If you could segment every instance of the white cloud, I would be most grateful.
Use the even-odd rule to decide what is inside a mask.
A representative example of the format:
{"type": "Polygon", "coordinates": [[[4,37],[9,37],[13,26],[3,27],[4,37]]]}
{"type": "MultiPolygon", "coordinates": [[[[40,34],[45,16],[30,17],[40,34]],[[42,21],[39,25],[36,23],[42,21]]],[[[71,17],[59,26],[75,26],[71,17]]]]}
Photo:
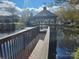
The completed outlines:
{"type": "Polygon", "coordinates": [[[16,11],[21,12],[22,12],[22,9],[18,7],[15,7],[16,11]]]}
{"type": "MultiPolygon", "coordinates": [[[[7,13],[7,15],[11,15],[12,12],[16,13],[16,14],[19,14],[19,12],[21,12],[22,11],[22,9],[16,6],[16,4],[12,2],[9,1],[4,1],[4,0],[1,1],[1,3],[0,3],[0,11],[4,12],[5,15],[7,13]],[[4,11],[5,11],[5,12],[4,11]]],[[[3,14],[0,12],[0,14],[3,14]]]]}
{"type": "Polygon", "coordinates": [[[0,16],[8,16],[12,14],[9,12],[4,11],[0,11],[0,16]]]}
{"type": "Polygon", "coordinates": [[[29,13],[26,14],[33,13],[33,15],[35,15],[41,11],[42,10],[44,9],[41,7],[37,8],[28,8],[21,10],[24,12],[30,11],[29,12],[29,13]]]}
{"type": "Polygon", "coordinates": [[[8,1],[2,1],[2,3],[0,3],[0,7],[8,7],[6,8],[11,7],[15,7],[15,3],[8,1]]]}
{"type": "Polygon", "coordinates": [[[79,4],[75,6],[77,10],[78,9],[79,10],[79,4]]]}
{"type": "MultiPolygon", "coordinates": [[[[43,10],[44,5],[38,8],[26,8],[30,10],[30,12],[31,12],[35,15],[41,11],[43,10]]],[[[51,7],[47,7],[47,11],[48,10],[54,13],[55,12],[57,11],[60,6],[55,6],[51,7]]]]}
{"type": "MultiPolygon", "coordinates": [[[[2,14],[1,11],[4,12],[5,15],[7,14],[7,15],[11,15],[12,11],[14,11],[14,13],[20,15],[22,11],[23,13],[24,9],[22,9],[16,6],[16,4],[12,2],[9,1],[4,1],[2,0],[2,3],[0,3],[0,14],[2,14]],[[5,12],[4,12],[5,11],[5,12]]],[[[42,5],[41,7],[38,7],[38,8],[26,8],[29,9],[30,12],[33,13],[34,15],[38,13],[43,10],[44,5],[42,5]]],[[[58,10],[59,6],[54,6],[50,8],[50,7],[49,8],[47,7],[48,10],[52,12],[54,12],[58,10]]]]}
{"type": "Polygon", "coordinates": [[[59,10],[60,6],[52,6],[54,7],[49,7],[48,10],[54,13],[59,10]]]}

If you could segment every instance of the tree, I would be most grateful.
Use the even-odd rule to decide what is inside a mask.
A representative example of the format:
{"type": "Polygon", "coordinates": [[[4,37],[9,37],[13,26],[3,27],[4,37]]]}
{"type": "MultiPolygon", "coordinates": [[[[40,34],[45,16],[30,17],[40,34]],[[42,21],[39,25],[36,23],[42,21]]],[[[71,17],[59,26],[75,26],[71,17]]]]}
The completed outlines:
{"type": "Polygon", "coordinates": [[[46,6],[51,7],[53,6],[53,2],[50,3],[46,6]]]}
{"type": "Polygon", "coordinates": [[[78,4],[79,2],[79,0],[69,0],[70,4],[78,4]]]}
{"type": "Polygon", "coordinates": [[[74,21],[79,20],[79,11],[74,9],[71,9],[65,10],[62,6],[58,12],[61,12],[59,13],[63,14],[63,16],[65,20],[69,20],[74,21]]]}
{"type": "Polygon", "coordinates": [[[61,5],[62,3],[68,1],[66,0],[55,0],[55,4],[57,5],[61,5]]]}
{"type": "Polygon", "coordinates": [[[70,20],[75,21],[79,19],[79,15],[78,17],[79,13],[75,13],[77,12],[74,10],[69,10],[65,12],[64,11],[64,15],[65,19],[69,19],[70,20]]]}

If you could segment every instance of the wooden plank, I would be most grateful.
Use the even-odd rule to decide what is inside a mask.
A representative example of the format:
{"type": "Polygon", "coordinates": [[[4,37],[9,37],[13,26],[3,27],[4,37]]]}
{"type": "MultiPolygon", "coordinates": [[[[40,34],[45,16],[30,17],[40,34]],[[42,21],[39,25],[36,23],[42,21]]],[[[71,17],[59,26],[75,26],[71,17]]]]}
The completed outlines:
{"type": "Polygon", "coordinates": [[[46,35],[44,39],[45,40],[39,40],[31,55],[30,55],[29,59],[48,59],[48,54],[49,44],[50,32],[50,28],[48,28],[46,35]]]}

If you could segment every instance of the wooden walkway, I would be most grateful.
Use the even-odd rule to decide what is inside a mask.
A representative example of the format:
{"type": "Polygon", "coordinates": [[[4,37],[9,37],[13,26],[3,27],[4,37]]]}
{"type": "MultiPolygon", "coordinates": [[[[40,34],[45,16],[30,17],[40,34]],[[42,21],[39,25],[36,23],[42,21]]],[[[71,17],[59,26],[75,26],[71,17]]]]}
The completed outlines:
{"type": "Polygon", "coordinates": [[[48,59],[48,51],[49,47],[48,49],[49,45],[49,31],[48,31],[45,36],[44,38],[44,34],[41,33],[39,36],[40,38],[43,37],[41,41],[40,39],[37,44],[29,58],[30,59],[48,59]]]}

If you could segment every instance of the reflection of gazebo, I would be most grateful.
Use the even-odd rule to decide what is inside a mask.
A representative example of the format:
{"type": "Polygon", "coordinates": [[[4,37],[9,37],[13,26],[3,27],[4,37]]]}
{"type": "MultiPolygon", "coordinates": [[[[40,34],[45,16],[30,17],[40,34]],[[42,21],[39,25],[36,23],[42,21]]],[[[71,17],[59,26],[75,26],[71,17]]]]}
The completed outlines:
{"type": "Polygon", "coordinates": [[[44,7],[43,10],[34,16],[30,18],[29,23],[28,21],[29,25],[27,26],[39,26],[41,30],[42,29],[46,29],[47,27],[56,23],[56,18],[57,16],[49,11],[48,11],[46,7],[44,7]]]}

